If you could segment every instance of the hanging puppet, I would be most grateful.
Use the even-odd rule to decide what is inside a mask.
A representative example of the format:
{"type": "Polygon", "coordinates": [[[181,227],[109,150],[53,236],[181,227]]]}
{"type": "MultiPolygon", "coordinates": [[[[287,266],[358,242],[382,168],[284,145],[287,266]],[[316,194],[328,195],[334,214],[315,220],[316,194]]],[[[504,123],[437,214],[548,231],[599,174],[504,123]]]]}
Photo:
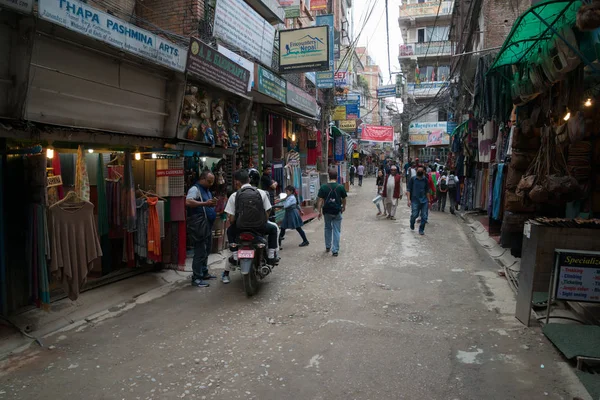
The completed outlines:
{"type": "Polygon", "coordinates": [[[237,131],[240,121],[239,114],[236,107],[233,103],[227,103],[227,110],[229,126],[229,140],[232,148],[238,148],[240,145],[240,137],[237,131]]]}
{"type": "Polygon", "coordinates": [[[212,105],[213,121],[215,121],[216,129],[216,139],[217,143],[227,149],[229,145],[229,137],[223,122],[224,114],[224,100],[218,99],[213,101],[212,105]]]}

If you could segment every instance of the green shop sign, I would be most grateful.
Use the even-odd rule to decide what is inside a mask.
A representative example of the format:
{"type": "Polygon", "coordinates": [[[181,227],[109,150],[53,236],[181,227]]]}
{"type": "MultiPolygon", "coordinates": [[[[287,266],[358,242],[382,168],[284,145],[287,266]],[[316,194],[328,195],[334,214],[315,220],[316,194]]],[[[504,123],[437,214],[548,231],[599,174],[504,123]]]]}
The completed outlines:
{"type": "Polygon", "coordinates": [[[285,80],[281,78],[267,69],[259,65],[257,69],[257,77],[254,81],[258,82],[257,87],[257,91],[281,102],[285,104],[286,102],[286,93],[287,89],[285,80]]]}

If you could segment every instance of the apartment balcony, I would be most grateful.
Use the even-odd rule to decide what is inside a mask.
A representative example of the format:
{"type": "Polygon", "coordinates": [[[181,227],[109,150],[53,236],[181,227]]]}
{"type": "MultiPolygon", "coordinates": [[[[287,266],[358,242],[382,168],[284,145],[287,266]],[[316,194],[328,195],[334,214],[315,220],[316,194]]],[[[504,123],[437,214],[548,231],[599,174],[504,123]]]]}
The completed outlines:
{"type": "Polygon", "coordinates": [[[399,46],[399,58],[414,58],[412,59],[430,57],[449,56],[453,54],[454,48],[454,44],[450,41],[430,41],[432,42],[410,43],[399,46]]]}
{"type": "Polygon", "coordinates": [[[452,15],[454,1],[443,1],[439,2],[433,1],[431,2],[405,4],[401,5],[400,8],[399,21],[410,19],[425,19],[452,15]]]}
{"type": "Polygon", "coordinates": [[[448,87],[449,83],[448,81],[431,81],[433,82],[409,83],[406,84],[407,94],[415,99],[419,99],[435,97],[442,89],[448,87]]]}

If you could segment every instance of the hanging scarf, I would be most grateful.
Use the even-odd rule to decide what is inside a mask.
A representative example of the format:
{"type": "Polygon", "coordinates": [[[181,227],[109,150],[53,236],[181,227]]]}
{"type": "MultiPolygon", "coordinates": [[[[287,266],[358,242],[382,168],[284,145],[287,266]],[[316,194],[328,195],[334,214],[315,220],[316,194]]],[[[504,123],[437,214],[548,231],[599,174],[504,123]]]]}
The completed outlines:
{"type": "Polygon", "coordinates": [[[147,202],[149,207],[148,212],[148,232],[147,236],[148,242],[148,258],[154,261],[161,262],[161,248],[160,227],[158,213],[157,208],[158,198],[154,197],[148,197],[147,202]]]}
{"type": "Polygon", "coordinates": [[[106,195],[106,189],[103,170],[104,172],[103,158],[102,154],[98,154],[97,182],[98,212],[98,232],[99,236],[107,235],[109,231],[108,216],[107,202],[106,195]]]}
{"type": "Polygon", "coordinates": [[[130,151],[126,151],[125,154],[124,166],[122,198],[125,223],[124,227],[127,232],[135,232],[136,228],[136,209],[135,186],[133,177],[132,162],[132,155],[130,151]]]}
{"type": "MultiPolygon", "coordinates": [[[[55,176],[60,176],[61,174],[61,168],[60,157],[59,155],[56,151],[54,157],[52,160],[52,164],[53,172],[55,176]]],[[[59,186],[57,186],[58,197],[60,201],[64,198],[64,188],[62,184],[59,186]]]]}
{"type": "Polygon", "coordinates": [[[90,200],[90,187],[84,151],[81,145],[78,147],[76,168],[75,183],[75,191],[83,200],[88,201],[90,200]]]}

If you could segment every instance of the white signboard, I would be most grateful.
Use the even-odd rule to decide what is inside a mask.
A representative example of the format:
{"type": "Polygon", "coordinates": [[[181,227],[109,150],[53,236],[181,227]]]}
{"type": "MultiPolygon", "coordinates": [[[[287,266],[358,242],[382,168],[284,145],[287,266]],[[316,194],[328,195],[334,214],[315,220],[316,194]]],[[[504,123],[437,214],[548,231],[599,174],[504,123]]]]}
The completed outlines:
{"type": "Polygon", "coordinates": [[[272,60],[276,28],[271,25],[261,16],[242,0],[217,0],[214,24],[214,36],[221,38],[224,42],[246,52],[267,66],[272,66],[272,60]]]}
{"type": "Polygon", "coordinates": [[[113,46],[161,64],[178,71],[185,71],[187,59],[187,50],[164,39],[148,31],[107,14],[78,1],[72,0],[39,0],[39,17],[69,29],[109,44],[113,46]]]}
{"type": "Polygon", "coordinates": [[[25,13],[31,13],[33,8],[33,4],[34,0],[0,0],[0,7],[6,7],[25,13]]]}
{"type": "Polygon", "coordinates": [[[248,91],[251,91],[254,86],[254,63],[251,61],[244,58],[221,45],[218,45],[218,52],[224,55],[237,64],[250,71],[250,77],[248,85],[248,91]]]}

